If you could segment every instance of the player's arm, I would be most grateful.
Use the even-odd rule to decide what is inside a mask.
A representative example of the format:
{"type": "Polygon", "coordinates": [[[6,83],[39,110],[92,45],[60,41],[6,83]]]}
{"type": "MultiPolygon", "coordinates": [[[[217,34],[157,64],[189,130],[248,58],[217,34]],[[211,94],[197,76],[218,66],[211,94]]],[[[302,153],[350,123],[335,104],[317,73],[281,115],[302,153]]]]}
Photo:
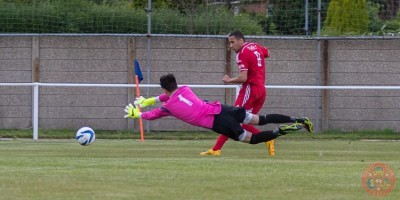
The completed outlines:
{"type": "Polygon", "coordinates": [[[143,112],[141,116],[143,118],[141,119],[149,120],[153,120],[168,116],[170,116],[170,114],[164,107],[160,107],[158,108],[157,108],[147,112],[143,112]]]}
{"type": "Polygon", "coordinates": [[[229,83],[234,84],[234,83],[239,84],[243,83],[247,81],[247,76],[248,72],[247,70],[243,70],[239,72],[239,76],[231,78],[229,75],[225,75],[223,78],[223,80],[225,83],[229,83]]]}
{"type": "Polygon", "coordinates": [[[167,95],[163,94],[160,95],[156,97],[145,98],[142,96],[141,96],[134,101],[134,105],[139,107],[142,108],[154,105],[158,102],[165,102],[170,99],[169,98],[167,95]]]}
{"type": "Polygon", "coordinates": [[[263,52],[264,56],[264,60],[265,59],[270,57],[270,53],[268,49],[269,48],[267,48],[263,46],[262,47],[263,52]]]}
{"type": "Polygon", "coordinates": [[[134,106],[131,104],[130,104],[125,107],[126,116],[125,114],[124,118],[131,118],[136,119],[140,118],[148,120],[153,120],[161,118],[170,115],[168,111],[162,107],[154,109],[150,111],[144,112],[142,113],[139,109],[138,107],[134,106]]]}
{"type": "Polygon", "coordinates": [[[237,56],[237,60],[236,60],[238,67],[239,71],[239,75],[236,77],[229,77],[229,75],[225,75],[222,80],[226,83],[235,84],[241,84],[247,81],[248,75],[248,61],[249,55],[246,54],[248,53],[239,53],[237,56]]]}

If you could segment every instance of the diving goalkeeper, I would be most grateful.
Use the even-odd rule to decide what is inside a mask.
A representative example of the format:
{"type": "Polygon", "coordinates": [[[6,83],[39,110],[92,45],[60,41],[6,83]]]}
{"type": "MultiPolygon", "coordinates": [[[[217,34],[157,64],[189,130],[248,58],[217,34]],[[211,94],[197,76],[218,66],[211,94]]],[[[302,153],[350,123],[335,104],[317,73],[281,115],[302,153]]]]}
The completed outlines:
{"type": "Polygon", "coordinates": [[[246,112],[245,108],[241,107],[236,107],[224,105],[218,102],[209,103],[202,100],[187,86],[179,87],[173,74],[167,74],[160,77],[160,84],[164,93],[159,96],[146,99],[142,97],[135,101],[136,106],[129,104],[125,109],[126,114],[124,118],[141,118],[147,120],[153,120],[168,116],[172,116],[192,125],[210,129],[217,133],[225,135],[234,140],[252,144],[256,144],[272,140],[282,135],[302,129],[305,124],[295,123],[297,118],[279,114],[260,115],[256,115],[246,112]],[[276,130],[262,131],[257,134],[253,134],[244,130],[240,124],[263,125],[270,123],[294,123],[289,125],[285,124],[280,125],[276,130]],[[143,108],[154,104],[157,102],[163,102],[161,107],[145,112],[140,112],[138,106],[143,108]]]}

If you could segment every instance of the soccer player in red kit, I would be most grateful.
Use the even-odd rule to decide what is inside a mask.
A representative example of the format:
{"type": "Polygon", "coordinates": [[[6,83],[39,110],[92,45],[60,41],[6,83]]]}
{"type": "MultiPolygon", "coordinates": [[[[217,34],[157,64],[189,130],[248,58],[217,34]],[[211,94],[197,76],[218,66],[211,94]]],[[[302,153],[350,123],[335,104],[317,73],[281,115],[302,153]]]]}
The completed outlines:
{"type": "MultiPolygon", "coordinates": [[[[256,43],[246,42],[243,34],[239,31],[234,31],[228,35],[228,38],[230,46],[237,54],[236,60],[239,70],[239,77],[232,78],[227,75],[223,76],[223,81],[226,83],[242,84],[242,87],[236,100],[235,105],[237,107],[244,107],[249,113],[257,114],[261,109],[266,98],[265,79],[265,72],[266,68],[264,59],[271,57],[267,48],[256,43]]],[[[214,147],[204,152],[201,152],[200,155],[221,155],[221,150],[223,146],[228,139],[225,135],[220,135],[215,143],[214,147]]],[[[306,117],[296,119],[296,121],[305,125],[304,127],[310,132],[313,132],[313,123],[306,117]]],[[[254,134],[260,133],[260,130],[251,125],[247,125],[243,124],[242,127],[246,130],[254,134]]],[[[275,153],[274,140],[265,143],[269,151],[269,154],[273,156],[275,153]]]]}
{"type": "MultiPolygon", "coordinates": [[[[265,79],[265,72],[266,68],[264,59],[270,56],[267,48],[256,43],[246,42],[243,34],[239,31],[234,31],[228,35],[228,38],[230,46],[237,54],[236,60],[239,70],[239,76],[232,78],[226,75],[223,78],[224,83],[243,84],[240,90],[234,106],[243,107],[250,113],[257,114],[261,109],[266,98],[265,79]]],[[[225,143],[229,138],[220,134],[213,148],[199,154],[204,155],[221,155],[220,151],[225,143]]],[[[255,134],[261,131],[251,125],[243,125],[241,126],[248,131],[255,134]]],[[[274,155],[274,139],[266,143],[270,155],[274,155]]]]}

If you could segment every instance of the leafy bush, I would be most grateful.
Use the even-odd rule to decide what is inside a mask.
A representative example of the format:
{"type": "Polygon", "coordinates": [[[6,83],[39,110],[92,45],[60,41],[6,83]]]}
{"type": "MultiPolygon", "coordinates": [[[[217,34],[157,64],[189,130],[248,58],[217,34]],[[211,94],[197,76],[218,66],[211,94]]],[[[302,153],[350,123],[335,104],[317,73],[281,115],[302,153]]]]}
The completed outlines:
{"type": "Polygon", "coordinates": [[[383,25],[379,31],[374,33],[376,35],[394,36],[400,36],[400,19],[395,19],[397,20],[392,20],[388,21],[383,25]]]}
{"type": "MultiPolygon", "coordinates": [[[[71,0],[67,1],[59,0],[48,0],[36,1],[22,0],[15,2],[7,0],[0,0],[0,32],[5,33],[138,33],[143,34],[147,33],[147,12],[143,9],[134,8],[127,2],[100,1],[84,0],[71,0]]],[[[235,16],[223,7],[218,7],[214,9],[206,9],[200,7],[196,13],[183,14],[173,9],[163,8],[153,9],[152,16],[152,33],[169,34],[225,34],[235,29],[241,30],[246,34],[262,34],[262,29],[260,25],[247,14],[235,16]]]]}
{"type": "MultiPolygon", "coordinates": [[[[276,0],[272,1],[268,1],[270,5],[269,12],[270,17],[271,15],[272,24],[269,24],[276,28],[276,33],[280,35],[305,35],[305,5],[304,0],[276,0]]],[[[308,9],[308,31],[311,33],[317,31],[318,23],[318,0],[309,0],[308,9]]],[[[325,18],[327,8],[329,0],[321,0],[321,18],[325,18]]]]}
{"type": "Polygon", "coordinates": [[[324,35],[336,34],[341,35],[356,35],[363,34],[367,33],[368,29],[368,24],[369,16],[368,16],[366,0],[359,0],[355,1],[347,0],[332,0],[329,4],[323,32],[324,35]]]}
{"type": "Polygon", "coordinates": [[[383,35],[396,36],[400,36],[400,13],[398,13],[396,18],[392,20],[383,20],[379,18],[380,5],[379,4],[370,2],[368,5],[369,21],[369,35],[383,35]]]}
{"type": "Polygon", "coordinates": [[[374,33],[379,32],[384,23],[382,22],[384,21],[380,20],[378,14],[379,14],[380,6],[380,5],[376,3],[368,2],[367,6],[367,10],[369,18],[368,31],[372,33],[374,33]]]}

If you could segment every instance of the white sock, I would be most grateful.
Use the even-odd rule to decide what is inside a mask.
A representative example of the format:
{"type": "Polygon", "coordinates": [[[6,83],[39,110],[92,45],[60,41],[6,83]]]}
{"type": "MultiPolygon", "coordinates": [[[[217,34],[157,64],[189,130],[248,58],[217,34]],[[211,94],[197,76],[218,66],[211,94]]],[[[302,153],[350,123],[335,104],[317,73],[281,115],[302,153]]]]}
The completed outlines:
{"type": "Polygon", "coordinates": [[[239,136],[239,141],[244,141],[246,137],[247,133],[245,129],[244,132],[240,135],[239,136]]]}
{"type": "Polygon", "coordinates": [[[243,124],[249,124],[253,116],[253,114],[248,112],[246,112],[246,114],[245,118],[243,122],[243,124]]]}

